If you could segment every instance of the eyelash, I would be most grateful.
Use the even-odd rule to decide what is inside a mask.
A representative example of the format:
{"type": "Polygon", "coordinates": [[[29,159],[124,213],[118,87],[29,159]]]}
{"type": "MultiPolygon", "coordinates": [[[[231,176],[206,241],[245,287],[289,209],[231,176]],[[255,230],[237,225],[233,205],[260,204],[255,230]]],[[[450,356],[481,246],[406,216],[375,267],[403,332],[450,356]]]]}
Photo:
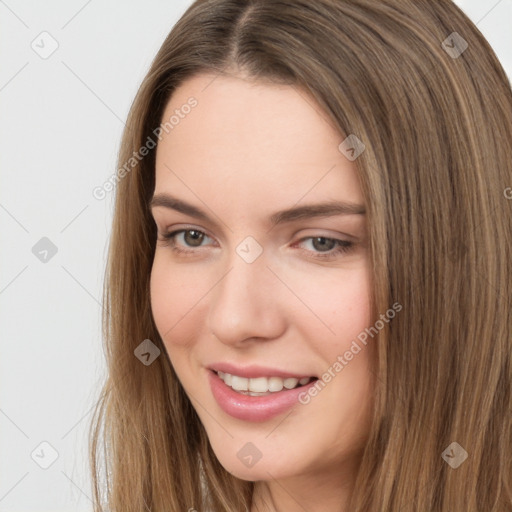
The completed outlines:
{"type": "MultiPolygon", "coordinates": [[[[330,259],[338,255],[350,252],[354,246],[354,242],[321,236],[311,236],[309,237],[304,237],[296,243],[298,243],[317,238],[321,238],[330,241],[336,242],[337,247],[327,252],[315,252],[308,250],[304,250],[309,253],[313,252],[315,258],[322,260],[330,259]]],[[[207,234],[200,230],[191,228],[187,229],[182,229],[160,235],[163,237],[158,240],[167,242],[164,246],[170,246],[172,251],[178,254],[186,256],[190,256],[196,251],[192,250],[181,249],[176,243],[175,237],[180,234],[192,231],[202,234],[209,238],[207,234]]]]}

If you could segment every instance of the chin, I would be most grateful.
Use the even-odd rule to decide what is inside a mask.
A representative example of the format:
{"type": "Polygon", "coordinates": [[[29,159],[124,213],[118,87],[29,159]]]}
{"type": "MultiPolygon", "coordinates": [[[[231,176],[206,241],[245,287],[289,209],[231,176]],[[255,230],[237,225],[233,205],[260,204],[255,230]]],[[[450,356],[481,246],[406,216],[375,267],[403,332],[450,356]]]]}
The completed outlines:
{"type": "Polygon", "coordinates": [[[218,458],[222,466],[230,473],[237,478],[246,481],[261,481],[273,479],[280,479],[288,477],[293,475],[282,473],[277,465],[272,463],[272,461],[263,462],[263,460],[258,461],[252,468],[245,467],[236,456],[234,458],[228,457],[218,458]]]}
{"type": "Polygon", "coordinates": [[[249,481],[255,481],[275,479],[283,479],[294,476],[300,471],[305,462],[303,455],[295,452],[289,453],[283,452],[278,454],[276,448],[269,443],[259,451],[251,442],[242,441],[236,438],[227,443],[224,441],[218,446],[212,443],[212,447],[215,454],[224,469],[239,479],[249,481]]]}

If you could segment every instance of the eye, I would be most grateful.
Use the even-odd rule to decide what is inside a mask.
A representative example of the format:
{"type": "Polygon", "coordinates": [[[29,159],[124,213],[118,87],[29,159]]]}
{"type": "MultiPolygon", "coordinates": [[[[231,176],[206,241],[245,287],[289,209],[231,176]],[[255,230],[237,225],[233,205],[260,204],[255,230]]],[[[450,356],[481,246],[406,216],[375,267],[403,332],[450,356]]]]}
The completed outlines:
{"type": "MultiPolygon", "coordinates": [[[[293,245],[299,246],[300,250],[306,253],[313,258],[323,260],[332,260],[344,253],[347,253],[354,249],[355,243],[350,241],[329,237],[318,236],[314,237],[304,237],[293,245]]],[[[211,245],[212,239],[203,231],[193,228],[186,228],[162,234],[159,241],[165,242],[163,246],[170,246],[171,250],[176,253],[184,256],[197,254],[199,248],[207,245],[211,245]],[[210,244],[204,243],[210,241],[210,244]]]]}
{"type": "Polygon", "coordinates": [[[162,234],[160,241],[165,241],[164,246],[170,246],[173,251],[177,253],[191,253],[196,252],[192,249],[202,246],[204,241],[208,240],[212,241],[212,239],[202,231],[196,229],[190,228],[188,229],[182,229],[162,234]]]}
{"type": "Polygon", "coordinates": [[[338,255],[351,251],[355,244],[352,242],[345,240],[320,236],[315,237],[306,237],[300,240],[296,245],[306,245],[310,247],[310,249],[303,249],[312,254],[314,258],[325,259],[332,259],[338,255]]]}

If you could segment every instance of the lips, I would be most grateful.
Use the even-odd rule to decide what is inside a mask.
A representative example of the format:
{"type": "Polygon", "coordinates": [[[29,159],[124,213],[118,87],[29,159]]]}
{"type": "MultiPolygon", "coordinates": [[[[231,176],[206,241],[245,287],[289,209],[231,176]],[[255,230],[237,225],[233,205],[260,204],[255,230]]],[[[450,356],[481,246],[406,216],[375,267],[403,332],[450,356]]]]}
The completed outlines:
{"type": "Polygon", "coordinates": [[[254,365],[248,366],[237,366],[233,364],[225,362],[218,362],[207,367],[216,373],[221,372],[246,378],[252,378],[265,377],[269,378],[274,377],[278,377],[282,379],[293,378],[299,379],[308,377],[317,378],[316,376],[306,372],[297,372],[287,371],[275,368],[254,365]]]}
{"type": "MultiPolygon", "coordinates": [[[[212,394],[220,408],[227,414],[239,420],[254,422],[263,422],[285,412],[299,403],[299,396],[303,393],[307,393],[308,389],[316,383],[316,378],[305,385],[276,392],[269,392],[255,396],[243,391],[235,391],[223,381],[215,371],[211,369],[207,371],[212,394]]],[[[231,370],[243,374],[246,379],[263,377],[262,371],[273,377],[279,375],[283,378],[293,378],[294,374],[267,368],[248,367],[231,370]]],[[[217,368],[234,368],[230,365],[216,365],[217,368]]]]}

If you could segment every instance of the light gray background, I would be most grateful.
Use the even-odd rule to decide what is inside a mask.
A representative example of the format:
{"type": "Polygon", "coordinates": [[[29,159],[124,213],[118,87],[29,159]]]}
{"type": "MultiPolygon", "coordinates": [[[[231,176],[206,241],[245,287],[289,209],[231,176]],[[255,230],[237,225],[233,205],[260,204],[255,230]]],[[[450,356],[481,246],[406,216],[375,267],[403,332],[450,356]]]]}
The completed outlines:
{"type": "MultiPolygon", "coordinates": [[[[115,2],[110,0],[31,2],[0,0],[0,104],[3,110],[0,119],[0,220],[1,234],[0,273],[0,511],[92,511],[87,455],[87,431],[93,405],[105,372],[100,337],[101,291],[114,196],[112,192],[103,200],[96,200],[91,193],[114,173],[120,137],[131,102],[159,46],[191,1],[165,0],[115,2]],[[48,253],[46,262],[40,261],[31,249],[45,236],[58,248],[55,256],[48,253]],[[53,449],[59,456],[46,470],[41,467],[53,461],[53,449]],[[59,47],[47,58],[40,57],[52,49],[52,44],[59,47]]],[[[455,3],[462,7],[491,43],[507,72],[512,78],[512,0],[459,0],[455,3]]]]}

